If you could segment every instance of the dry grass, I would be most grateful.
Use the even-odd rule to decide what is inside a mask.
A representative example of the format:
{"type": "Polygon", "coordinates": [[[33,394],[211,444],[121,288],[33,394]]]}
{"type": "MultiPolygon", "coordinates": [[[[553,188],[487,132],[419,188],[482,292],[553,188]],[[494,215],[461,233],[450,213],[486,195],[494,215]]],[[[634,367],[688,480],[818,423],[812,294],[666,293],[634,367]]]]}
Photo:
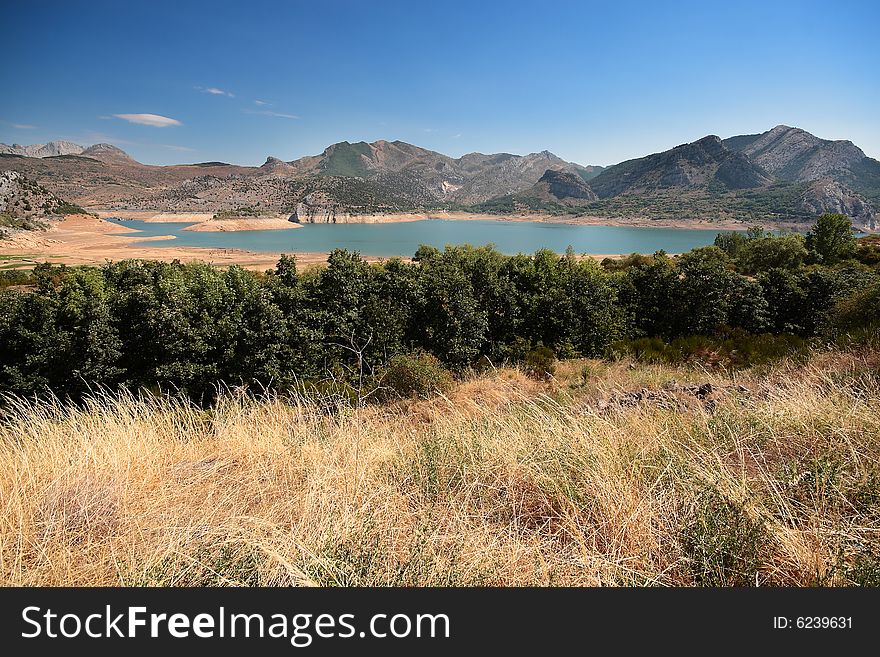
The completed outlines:
{"type": "Polygon", "coordinates": [[[880,539],[880,378],[876,353],[814,356],[809,363],[729,376],[692,370],[588,361],[561,364],[554,383],[536,383],[511,370],[460,383],[447,397],[388,406],[323,411],[301,400],[253,399],[229,394],[208,411],[173,400],[100,395],[78,409],[55,402],[5,401],[0,429],[0,583],[8,585],[720,585],[840,585],[877,583],[880,539]],[[712,392],[697,396],[692,385],[712,383],[712,392]]]}

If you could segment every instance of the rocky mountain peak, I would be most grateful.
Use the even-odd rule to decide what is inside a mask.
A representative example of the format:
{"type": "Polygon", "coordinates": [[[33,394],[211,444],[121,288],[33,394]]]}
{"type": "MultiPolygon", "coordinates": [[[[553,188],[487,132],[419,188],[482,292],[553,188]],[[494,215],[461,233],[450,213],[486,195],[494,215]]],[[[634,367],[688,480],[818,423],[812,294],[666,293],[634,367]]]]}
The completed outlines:
{"type": "Polygon", "coordinates": [[[271,173],[284,173],[293,172],[294,168],[291,164],[273,156],[268,156],[264,164],[259,168],[262,170],[271,173]]]}
{"type": "Polygon", "coordinates": [[[730,146],[746,155],[769,172],[784,180],[807,182],[842,173],[847,174],[860,167],[866,158],[864,152],[849,141],[841,140],[825,140],[801,129],[783,125],[779,125],[768,131],[749,139],[739,137],[728,140],[730,146]]]}
{"type": "Polygon", "coordinates": [[[98,143],[87,148],[80,153],[80,155],[101,161],[108,164],[136,164],[138,163],[124,151],[113,145],[106,143],[98,143]]]}

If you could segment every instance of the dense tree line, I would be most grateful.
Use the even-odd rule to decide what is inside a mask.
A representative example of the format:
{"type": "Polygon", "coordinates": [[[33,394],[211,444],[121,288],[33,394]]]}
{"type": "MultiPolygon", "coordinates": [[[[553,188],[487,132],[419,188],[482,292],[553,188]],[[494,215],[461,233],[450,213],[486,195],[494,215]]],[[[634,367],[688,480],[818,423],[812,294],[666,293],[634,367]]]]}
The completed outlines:
{"type": "MultiPolygon", "coordinates": [[[[672,258],[661,252],[602,263],[543,250],[531,255],[504,256],[490,247],[420,248],[412,262],[395,259],[371,265],[354,252],[333,251],[326,266],[300,272],[293,257],[283,256],[274,270],[259,274],[234,267],[220,271],[208,265],[129,260],[96,268],[37,266],[32,277],[33,289],[0,291],[0,390],[26,394],[51,389],[62,395],[78,396],[93,385],[174,388],[199,398],[211,394],[217,381],[283,388],[331,374],[342,378],[379,368],[397,355],[424,350],[455,371],[483,361],[516,362],[539,346],[561,357],[604,355],[618,340],[654,336],[666,339],[734,330],[815,336],[826,330],[836,303],[877,288],[878,275],[874,267],[854,259],[857,249],[844,238],[777,236],[753,230],[748,235],[720,235],[715,245],[672,258]],[[835,258],[819,252],[816,247],[842,249],[835,258]]],[[[810,235],[821,234],[822,221],[810,235]]]]}

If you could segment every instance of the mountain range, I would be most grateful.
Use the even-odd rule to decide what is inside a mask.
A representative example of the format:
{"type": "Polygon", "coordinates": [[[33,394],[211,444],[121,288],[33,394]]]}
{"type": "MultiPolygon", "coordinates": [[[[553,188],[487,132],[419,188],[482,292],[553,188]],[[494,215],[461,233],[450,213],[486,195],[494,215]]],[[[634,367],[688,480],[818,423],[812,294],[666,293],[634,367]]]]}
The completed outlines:
{"type": "Polygon", "coordinates": [[[342,142],[329,146],[321,154],[288,161],[270,156],[261,167],[247,167],[218,162],[152,167],[137,162],[117,147],[105,143],[84,147],[66,141],[26,146],[0,144],[0,170],[21,171],[61,197],[93,209],[137,209],[175,212],[212,211],[245,207],[267,212],[289,212],[298,221],[343,221],[351,215],[448,209],[492,213],[524,213],[690,219],[737,219],[744,222],[809,223],[818,214],[828,211],[847,213],[860,226],[874,228],[880,200],[880,162],[868,157],[850,141],[823,140],[801,129],[780,125],[766,132],[723,139],[713,135],[660,152],[605,168],[568,162],[547,151],[525,155],[472,153],[456,158],[399,141],[342,142]]]}
{"type": "Polygon", "coordinates": [[[37,144],[24,146],[17,144],[12,145],[0,144],[0,155],[4,154],[35,158],[44,158],[71,155],[79,155],[108,163],[125,164],[139,164],[122,150],[110,144],[103,143],[95,144],[87,148],[71,142],[63,141],[52,141],[45,144],[37,144]]]}

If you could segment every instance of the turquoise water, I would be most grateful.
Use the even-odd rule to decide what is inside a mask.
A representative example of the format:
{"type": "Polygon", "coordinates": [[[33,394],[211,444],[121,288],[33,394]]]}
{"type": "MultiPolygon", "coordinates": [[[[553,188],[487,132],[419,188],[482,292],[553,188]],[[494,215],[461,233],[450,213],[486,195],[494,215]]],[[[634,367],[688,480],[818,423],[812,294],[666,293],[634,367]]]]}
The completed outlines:
{"type": "Polygon", "coordinates": [[[297,229],[229,232],[196,232],[182,230],[191,223],[150,223],[137,220],[113,221],[142,232],[143,237],[173,235],[175,239],[150,241],[149,246],[184,246],[244,249],[257,252],[328,252],[335,248],[343,248],[371,256],[412,256],[421,244],[442,248],[447,245],[471,244],[477,246],[492,244],[504,254],[532,253],[543,247],[562,254],[570,244],[577,253],[600,254],[652,253],[661,249],[671,253],[680,253],[696,247],[712,244],[717,232],[712,230],[594,226],[529,222],[428,219],[420,221],[382,224],[307,224],[297,229]]]}

